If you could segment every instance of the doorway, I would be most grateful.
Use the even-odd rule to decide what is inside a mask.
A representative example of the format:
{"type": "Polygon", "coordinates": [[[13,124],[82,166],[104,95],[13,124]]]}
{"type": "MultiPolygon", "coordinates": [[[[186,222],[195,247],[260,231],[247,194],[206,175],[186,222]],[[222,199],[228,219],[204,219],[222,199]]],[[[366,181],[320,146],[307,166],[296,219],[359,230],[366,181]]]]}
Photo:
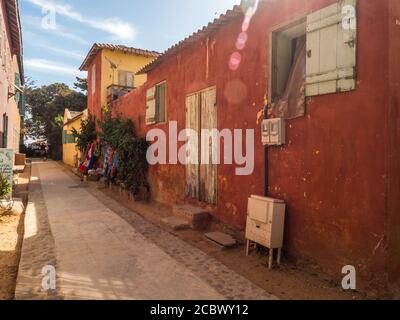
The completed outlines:
{"type": "Polygon", "coordinates": [[[211,136],[206,138],[208,139],[202,142],[201,133],[205,130],[210,130],[217,129],[216,89],[215,86],[202,91],[191,94],[186,97],[186,128],[197,132],[197,136],[196,141],[190,141],[190,149],[194,154],[194,158],[186,167],[186,196],[190,198],[198,200],[205,203],[215,205],[217,193],[217,164],[212,161],[215,152],[217,152],[211,136]],[[204,161],[204,155],[207,155],[208,160],[204,161]]]}

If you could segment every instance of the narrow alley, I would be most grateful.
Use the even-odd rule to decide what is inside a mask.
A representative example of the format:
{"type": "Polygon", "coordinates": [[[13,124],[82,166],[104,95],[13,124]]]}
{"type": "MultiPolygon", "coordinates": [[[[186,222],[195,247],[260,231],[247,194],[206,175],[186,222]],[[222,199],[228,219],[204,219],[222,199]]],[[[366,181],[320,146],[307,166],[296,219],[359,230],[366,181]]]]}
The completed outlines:
{"type": "MultiPolygon", "coordinates": [[[[159,299],[163,300],[176,299],[275,299],[274,297],[205,254],[146,221],[138,215],[133,216],[136,222],[134,227],[127,223],[88,192],[83,184],[66,173],[61,165],[55,162],[45,162],[33,161],[30,197],[25,222],[25,236],[22,254],[20,271],[17,282],[16,299],[159,299]],[[57,283],[57,291],[43,291],[42,286],[42,268],[56,265],[57,283]],[[168,249],[163,248],[155,244],[155,238],[162,238],[168,249]]],[[[105,199],[111,202],[115,200],[105,199]]]]}

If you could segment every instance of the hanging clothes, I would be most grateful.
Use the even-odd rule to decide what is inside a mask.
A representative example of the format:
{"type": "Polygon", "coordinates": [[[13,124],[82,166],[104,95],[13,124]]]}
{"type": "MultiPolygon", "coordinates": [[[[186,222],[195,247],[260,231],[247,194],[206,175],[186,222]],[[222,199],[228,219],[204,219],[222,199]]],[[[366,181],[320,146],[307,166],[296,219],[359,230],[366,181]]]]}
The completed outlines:
{"type": "Polygon", "coordinates": [[[95,143],[93,142],[90,146],[85,160],[81,166],[80,169],[81,172],[86,175],[88,172],[88,171],[92,169],[95,161],[95,155],[94,157],[95,149],[95,143]]]}

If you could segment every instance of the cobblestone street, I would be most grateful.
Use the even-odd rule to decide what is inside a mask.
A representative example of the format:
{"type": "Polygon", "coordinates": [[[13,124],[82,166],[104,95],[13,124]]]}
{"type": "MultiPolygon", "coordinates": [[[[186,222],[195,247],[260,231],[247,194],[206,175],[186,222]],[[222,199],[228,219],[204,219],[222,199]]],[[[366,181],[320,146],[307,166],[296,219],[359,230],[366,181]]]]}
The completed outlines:
{"type": "Polygon", "coordinates": [[[22,252],[20,271],[17,283],[16,299],[207,299],[275,299],[274,297],[206,254],[148,222],[138,215],[131,212],[125,212],[129,216],[130,224],[104,205],[115,200],[105,198],[100,202],[76,179],[71,178],[60,165],[54,162],[34,162],[32,170],[32,184],[25,222],[26,232],[22,252]],[[57,268],[57,290],[45,292],[42,288],[42,268],[50,264],[57,268]]]}

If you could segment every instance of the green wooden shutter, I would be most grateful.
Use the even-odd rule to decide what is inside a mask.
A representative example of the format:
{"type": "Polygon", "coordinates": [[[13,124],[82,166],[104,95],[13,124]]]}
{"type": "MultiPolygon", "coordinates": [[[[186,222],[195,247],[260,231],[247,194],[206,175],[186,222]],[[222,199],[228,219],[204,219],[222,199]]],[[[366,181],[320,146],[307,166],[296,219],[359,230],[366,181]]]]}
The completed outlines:
{"type": "Polygon", "coordinates": [[[161,83],[163,84],[158,85],[156,91],[156,106],[157,122],[161,123],[166,121],[166,83],[161,83]]]}
{"type": "MultiPolygon", "coordinates": [[[[19,88],[20,88],[21,84],[20,74],[19,73],[15,73],[15,80],[14,84],[19,88]]],[[[19,103],[21,94],[16,88],[14,88],[15,92],[15,96],[14,97],[16,102],[19,103]]]]}
{"type": "Polygon", "coordinates": [[[20,94],[20,98],[18,106],[20,115],[23,116],[25,116],[26,111],[26,107],[25,94],[20,94]]]}

